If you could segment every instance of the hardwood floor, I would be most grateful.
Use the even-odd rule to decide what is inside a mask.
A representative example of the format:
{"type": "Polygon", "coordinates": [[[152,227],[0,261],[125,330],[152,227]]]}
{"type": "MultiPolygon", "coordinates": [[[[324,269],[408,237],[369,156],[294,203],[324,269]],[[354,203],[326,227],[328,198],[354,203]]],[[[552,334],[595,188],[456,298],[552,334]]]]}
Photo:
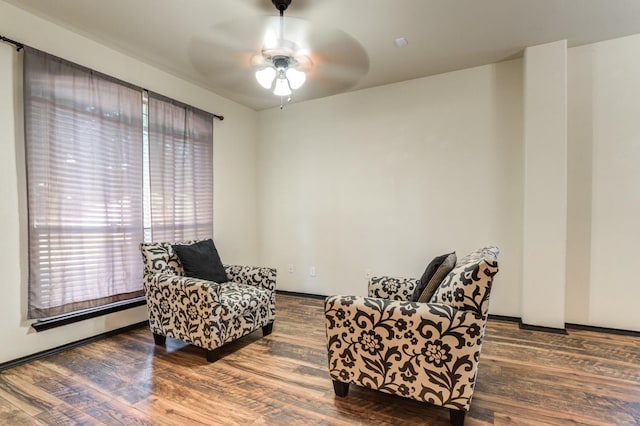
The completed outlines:
{"type": "MultiPolygon", "coordinates": [[[[335,397],[327,372],[323,307],[323,300],[278,294],[277,299],[277,318],[272,334],[264,339],[260,330],[223,348],[218,362],[208,364],[202,350],[168,338],[166,347],[156,347],[148,327],[141,328],[0,372],[0,425],[131,424],[175,425],[181,424],[302,425],[326,424],[337,425],[409,425],[413,424],[448,425],[448,410],[354,386],[346,398],[335,397]]],[[[489,320],[471,411],[467,415],[466,425],[640,425],[640,338],[571,329],[567,335],[521,330],[515,323],[489,320]]]]}

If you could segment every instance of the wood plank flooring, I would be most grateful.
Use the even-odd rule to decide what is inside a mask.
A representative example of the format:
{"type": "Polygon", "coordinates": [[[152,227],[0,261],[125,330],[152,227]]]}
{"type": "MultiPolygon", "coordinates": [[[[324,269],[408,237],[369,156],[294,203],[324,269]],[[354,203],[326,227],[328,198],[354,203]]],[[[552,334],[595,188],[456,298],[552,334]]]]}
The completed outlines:
{"type": "MultiPolygon", "coordinates": [[[[202,350],[168,338],[166,347],[156,347],[148,328],[141,328],[0,372],[0,424],[7,425],[138,425],[355,425],[448,425],[448,410],[354,386],[346,398],[335,397],[328,377],[322,300],[279,294],[277,298],[277,316],[273,333],[264,339],[258,331],[223,348],[221,359],[214,363],[207,363],[202,350]]],[[[533,425],[640,425],[640,338],[571,329],[567,335],[521,330],[512,322],[489,320],[471,411],[467,415],[466,425],[528,426],[533,425]]]]}

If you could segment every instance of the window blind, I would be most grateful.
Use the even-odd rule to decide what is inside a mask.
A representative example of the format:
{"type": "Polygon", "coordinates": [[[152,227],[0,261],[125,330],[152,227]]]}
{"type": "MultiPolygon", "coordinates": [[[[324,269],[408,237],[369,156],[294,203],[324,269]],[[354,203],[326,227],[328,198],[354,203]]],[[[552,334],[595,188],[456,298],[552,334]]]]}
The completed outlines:
{"type": "Polygon", "coordinates": [[[149,91],[148,116],[149,161],[151,221],[151,232],[153,241],[179,241],[211,237],[213,232],[213,115],[195,108],[164,97],[149,91]]]}
{"type": "Polygon", "coordinates": [[[142,165],[142,90],[30,47],[25,47],[24,64],[24,95],[29,227],[29,318],[43,318],[89,308],[142,295],[142,267],[138,246],[143,239],[142,165]]]}

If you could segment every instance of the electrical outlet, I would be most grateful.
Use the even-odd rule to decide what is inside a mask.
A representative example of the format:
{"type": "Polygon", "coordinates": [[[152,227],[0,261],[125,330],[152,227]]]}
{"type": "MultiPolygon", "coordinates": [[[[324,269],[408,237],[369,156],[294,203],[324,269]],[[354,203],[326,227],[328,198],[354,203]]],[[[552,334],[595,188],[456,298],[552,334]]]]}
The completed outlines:
{"type": "Polygon", "coordinates": [[[316,275],[316,268],[315,266],[311,266],[309,270],[309,273],[310,277],[315,277],[316,275]]]}
{"type": "Polygon", "coordinates": [[[294,273],[295,269],[293,264],[289,263],[291,264],[288,264],[288,273],[294,273]]]}

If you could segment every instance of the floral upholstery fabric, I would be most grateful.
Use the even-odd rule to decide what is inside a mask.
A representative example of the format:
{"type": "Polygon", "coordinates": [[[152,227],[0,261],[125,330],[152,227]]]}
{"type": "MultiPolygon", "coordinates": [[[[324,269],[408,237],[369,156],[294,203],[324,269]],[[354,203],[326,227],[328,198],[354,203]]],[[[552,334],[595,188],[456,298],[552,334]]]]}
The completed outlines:
{"type": "Polygon", "coordinates": [[[220,297],[220,302],[222,306],[221,319],[224,321],[241,316],[247,311],[256,311],[260,306],[269,307],[271,293],[262,288],[250,285],[228,282],[221,286],[220,297]]]}
{"type": "Polygon", "coordinates": [[[185,277],[179,260],[169,243],[144,243],[140,246],[145,264],[145,272],[143,281],[149,313],[150,328],[153,333],[182,340],[205,349],[212,350],[270,323],[275,320],[275,302],[276,270],[271,268],[261,268],[248,266],[224,265],[229,282],[220,284],[200,279],[185,277]]]}
{"type": "MultiPolygon", "coordinates": [[[[172,247],[172,243],[160,243],[141,243],[140,247],[143,258],[144,270],[144,275],[152,273],[162,273],[174,275],[184,276],[184,271],[181,262],[172,247]]],[[[184,244],[186,245],[195,243],[197,241],[185,241],[174,244],[184,244]]]]}
{"type": "Polygon", "coordinates": [[[269,294],[270,300],[269,300],[267,317],[272,321],[275,319],[275,310],[276,302],[275,298],[276,292],[276,269],[263,267],[244,266],[236,265],[225,265],[227,276],[230,281],[262,288],[269,294]]]}
{"type": "Polygon", "coordinates": [[[182,340],[197,346],[210,350],[217,348],[224,343],[223,329],[219,321],[211,321],[211,318],[217,318],[221,317],[222,307],[220,300],[220,285],[203,280],[174,275],[160,274],[146,274],[143,280],[149,314],[149,322],[152,333],[182,340]]]}
{"type": "MultiPolygon", "coordinates": [[[[355,384],[456,410],[468,411],[474,388],[487,317],[483,309],[487,308],[492,279],[497,272],[497,248],[479,250],[460,260],[452,273],[459,278],[447,278],[450,287],[458,281],[477,290],[468,292],[473,300],[455,307],[447,303],[421,303],[398,300],[398,279],[377,278],[370,283],[369,295],[375,297],[343,296],[331,296],[325,300],[325,310],[329,372],[332,379],[339,382],[355,384]],[[380,295],[396,298],[392,300],[380,295]]],[[[399,291],[409,299],[412,292],[399,291]]]]}
{"type": "Polygon", "coordinates": [[[272,316],[270,317],[268,307],[262,305],[254,310],[248,310],[241,314],[221,323],[225,343],[233,341],[248,334],[262,326],[273,322],[272,316]]]}
{"type": "Polygon", "coordinates": [[[368,286],[368,296],[393,300],[406,301],[410,300],[414,290],[420,279],[391,277],[382,276],[380,277],[371,277],[368,286]]]}
{"type": "Polygon", "coordinates": [[[499,251],[497,247],[487,247],[475,251],[460,260],[443,281],[433,295],[430,302],[437,303],[444,303],[457,308],[474,311],[483,317],[488,316],[489,298],[493,278],[498,272],[497,258],[499,251]]]}

